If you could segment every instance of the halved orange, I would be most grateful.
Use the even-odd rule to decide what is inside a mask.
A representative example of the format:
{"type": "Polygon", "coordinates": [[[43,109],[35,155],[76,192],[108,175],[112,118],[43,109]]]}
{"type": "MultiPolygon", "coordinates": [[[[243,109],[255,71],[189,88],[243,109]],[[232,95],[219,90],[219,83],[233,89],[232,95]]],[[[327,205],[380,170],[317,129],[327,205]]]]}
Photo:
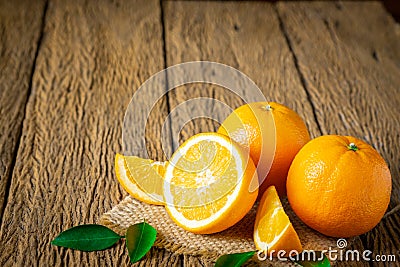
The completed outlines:
{"type": "Polygon", "coordinates": [[[167,162],[163,162],[153,161],[149,159],[145,159],[134,156],[125,156],[120,154],[116,154],[115,161],[115,169],[117,178],[122,186],[130,195],[139,200],[149,204],[160,205],[164,205],[163,191],[162,188],[164,180],[163,178],[167,162]]]}
{"type": "Polygon", "coordinates": [[[298,236],[283,208],[276,190],[274,186],[270,186],[264,193],[260,201],[256,216],[256,220],[254,230],[254,241],[257,249],[263,251],[268,255],[277,255],[278,251],[282,250],[289,254],[293,249],[299,253],[303,250],[298,236]]]}
{"type": "Polygon", "coordinates": [[[166,209],[173,221],[186,230],[196,233],[209,234],[224,230],[238,222],[251,208],[257,198],[258,190],[258,179],[256,170],[247,150],[238,145],[227,136],[215,133],[202,133],[191,137],[181,145],[171,158],[165,172],[164,193],[166,204],[166,209]],[[249,188],[255,188],[252,192],[249,188]]]}

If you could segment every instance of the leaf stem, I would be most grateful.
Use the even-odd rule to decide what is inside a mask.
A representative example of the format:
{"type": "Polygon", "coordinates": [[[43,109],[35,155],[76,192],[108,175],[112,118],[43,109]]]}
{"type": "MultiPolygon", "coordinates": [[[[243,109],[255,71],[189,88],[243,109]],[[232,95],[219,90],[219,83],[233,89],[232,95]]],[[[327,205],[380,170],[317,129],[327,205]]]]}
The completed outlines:
{"type": "Polygon", "coordinates": [[[264,108],[266,109],[264,110],[270,111],[274,110],[273,109],[270,104],[267,104],[264,108]]]}
{"type": "Polygon", "coordinates": [[[354,143],[350,143],[348,146],[348,149],[354,151],[360,150],[359,149],[354,143]]]}

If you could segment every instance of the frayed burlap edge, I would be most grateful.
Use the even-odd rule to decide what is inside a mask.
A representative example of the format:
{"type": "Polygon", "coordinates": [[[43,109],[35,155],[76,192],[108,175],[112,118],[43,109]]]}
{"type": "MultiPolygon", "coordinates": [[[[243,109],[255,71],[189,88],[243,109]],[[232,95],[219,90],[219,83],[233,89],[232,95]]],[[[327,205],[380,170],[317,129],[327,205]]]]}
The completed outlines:
{"type": "MultiPolygon", "coordinates": [[[[173,253],[200,257],[205,260],[214,261],[223,254],[244,252],[256,249],[252,238],[256,209],[256,204],[240,222],[228,229],[219,233],[208,235],[199,235],[186,231],[175,224],[169,217],[163,206],[158,206],[146,204],[128,196],[111,210],[102,215],[100,219],[101,224],[110,228],[119,234],[124,235],[126,230],[130,225],[144,221],[144,220],[157,229],[158,233],[154,246],[165,249],[173,253]]],[[[301,222],[291,209],[286,198],[282,202],[283,206],[299,236],[304,249],[311,250],[323,250],[336,247],[336,239],[327,237],[311,229],[301,222]]],[[[276,266],[282,265],[278,262],[272,264],[276,266]]]]}

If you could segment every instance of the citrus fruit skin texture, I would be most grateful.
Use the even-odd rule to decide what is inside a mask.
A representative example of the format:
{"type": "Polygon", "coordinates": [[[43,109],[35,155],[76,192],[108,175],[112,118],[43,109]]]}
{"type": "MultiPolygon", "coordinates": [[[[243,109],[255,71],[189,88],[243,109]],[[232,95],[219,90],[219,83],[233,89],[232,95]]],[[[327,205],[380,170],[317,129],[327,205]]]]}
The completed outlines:
{"type": "Polygon", "coordinates": [[[283,208],[276,190],[274,186],[270,186],[264,193],[261,199],[257,211],[254,232],[254,241],[257,249],[263,251],[268,255],[276,255],[281,249],[287,253],[293,250],[297,251],[299,254],[302,250],[302,246],[298,236],[283,208]]]}
{"type": "Polygon", "coordinates": [[[235,141],[245,147],[249,147],[251,157],[257,168],[268,168],[268,166],[259,166],[259,164],[271,164],[266,161],[259,162],[262,149],[271,151],[271,148],[262,148],[264,139],[264,145],[271,143],[265,141],[265,138],[275,138],[275,152],[270,170],[266,178],[259,174],[259,181],[263,181],[260,187],[259,192],[260,196],[271,185],[275,186],[280,196],[286,195],[286,177],[292,161],[295,156],[298,152],[310,139],[309,133],[305,124],[301,117],[294,111],[283,105],[273,102],[254,102],[242,106],[233,111],[221,125],[217,132],[229,136],[235,141]],[[273,125],[265,125],[261,128],[259,122],[265,120],[267,113],[272,113],[276,131],[274,137],[270,132],[273,125]]]}
{"type": "Polygon", "coordinates": [[[288,199],[293,210],[303,222],[312,228],[326,235],[334,237],[350,237],[365,233],[377,225],[383,216],[389,204],[391,191],[391,175],[386,163],[376,150],[366,143],[353,137],[346,136],[328,135],[314,139],[304,146],[296,156],[290,168],[287,180],[287,189],[288,199]]]}
{"type": "Polygon", "coordinates": [[[173,221],[182,228],[188,231],[199,234],[209,234],[222,231],[232,226],[242,219],[252,207],[258,196],[258,191],[257,187],[258,179],[256,170],[254,164],[248,154],[248,151],[234,142],[226,136],[215,133],[202,133],[193,136],[181,145],[171,158],[165,173],[164,194],[166,201],[166,210],[173,221]],[[191,190],[181,190],[173,189],[171,185],[176,181],[182,185],[196,187],[197,180],[193,174],[207,173],[211,177],[217,181],[223,177],[220,183],[216,183],[206,189],[208,195],[217,194],[215,198],[210,202],[193,206],[179,206],[180,200],[185,199],[193,199],[202,197],[191,190]],[[211,146],[216,145],[218,148],[215,156],[217,160],[213,161],[207,168],[200,171],[196,170],[197,166],[202,162],[198,162],[190,169],[182,170],[177,170],[181,161],[191,161],[201,160],[205,155],[201,156],[199,147],[203,147],[207,152],[207,143],[211,146]],[[221,159],[231,157],[234,159],[235,165],[229,165],[221,159]],[[255,191],[249,191],[250,184],[256,182],[255,191]],[[233,185],[232,189],[225,191],[227,184],[233,185]],[[229,145],[231,150],[231,154],[225,154],[229,145]],[[217,195],[222,192],[227,192],[222,195],[217,195]],[[230,182],[225,179],[232,179],[230,182]],[[225,188],[218,188],[219,185],[225,188]]]}

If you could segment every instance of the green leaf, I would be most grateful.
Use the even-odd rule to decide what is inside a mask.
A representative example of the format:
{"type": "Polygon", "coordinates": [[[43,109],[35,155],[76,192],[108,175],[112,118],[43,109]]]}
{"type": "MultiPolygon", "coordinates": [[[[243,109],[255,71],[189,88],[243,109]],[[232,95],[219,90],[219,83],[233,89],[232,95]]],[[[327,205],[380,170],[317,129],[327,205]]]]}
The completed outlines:
{"type": "Polygon", "coordinates": [[[304,260],[302,260],[296,261],[296,263],[303,267],[330,267],[331,265],[329,260],[325,255],[320,252],[316,252],[316,261],[309,261],[307,255],[309,253],[304,253],[304,252],[300,254],[299,255],[299,259],[303,259],[302,256],[303,254],[304,256],[304,260]]]}
{"type": "Polygon", "coordinates": [[[110,247],[116,243],[121,237],[113,231],[105,226],[93,224],[87,224],[74,227],[64,231],[55,238],[51,243],[54,245],[84,251],[92,251],[103,250],[110,247]]]}
{"type": "Polygon", "coordinates": [[[222,256],[218,258],[214,266],[215,267],[223,267],[227,266],[234,267],[238,267],[240,266],[248,260],[254,255],[256,251],[250,251],[248,252],[231,254],[227,254],[222,256]]]}
{"type": "Polygon", "coordinates": [[[126,235],[126,246],[128,250],[130,259],[133,264],[138,261],[150,250],[154,243],[156,239],[157,231],[150,225],[144,222],[129,226],[127,230],[126,235]]]}

